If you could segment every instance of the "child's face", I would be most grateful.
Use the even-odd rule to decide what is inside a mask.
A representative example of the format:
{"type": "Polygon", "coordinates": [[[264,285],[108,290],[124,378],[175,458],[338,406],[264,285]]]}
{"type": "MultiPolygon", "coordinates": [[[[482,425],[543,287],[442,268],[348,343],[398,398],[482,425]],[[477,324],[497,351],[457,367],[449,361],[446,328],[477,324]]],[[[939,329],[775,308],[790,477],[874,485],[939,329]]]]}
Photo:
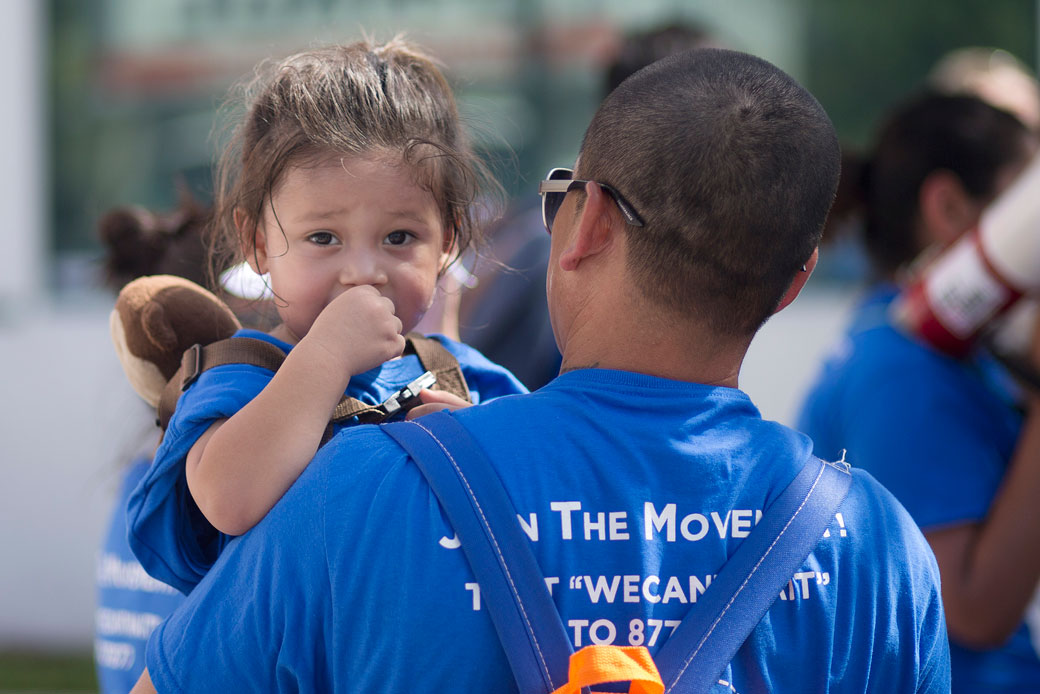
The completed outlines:
{"type": "Polygon", "coordinates": [[[445,260],[445,232],[440,212],[433,194],[414,183],[411,169],[385,158],[366,156],[331,160],[310,166],[288,168],[275,189],[256,234],[256,259],[249,258],[256,271],[269,274],[274,300],[291,343],[302,339],[323,309],[336,297],[355,285],[371,285],[392,301],[405,332],[413,328],[431,304],[439,271],[445,260]]]}

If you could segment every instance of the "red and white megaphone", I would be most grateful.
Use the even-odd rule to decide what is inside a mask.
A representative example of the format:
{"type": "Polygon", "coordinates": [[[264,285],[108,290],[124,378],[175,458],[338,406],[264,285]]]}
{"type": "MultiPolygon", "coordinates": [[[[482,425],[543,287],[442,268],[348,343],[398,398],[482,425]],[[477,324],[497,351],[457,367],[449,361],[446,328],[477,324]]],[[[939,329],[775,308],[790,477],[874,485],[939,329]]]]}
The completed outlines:
{"type": "Polygon", "coordinates": [[[1005,351],[1025,352],[1035,319],[1037,305],[1032,301],[1020,301],[1023,297],[1040,298],[1040,157],[1036,157],[1008,189],[1001,194],[983,213],[978,226],[942,252],[906,287],[892,305],[894,322],[941,352],[957,357],[965,356],[981,336],[987,335],[1005,351]]]}

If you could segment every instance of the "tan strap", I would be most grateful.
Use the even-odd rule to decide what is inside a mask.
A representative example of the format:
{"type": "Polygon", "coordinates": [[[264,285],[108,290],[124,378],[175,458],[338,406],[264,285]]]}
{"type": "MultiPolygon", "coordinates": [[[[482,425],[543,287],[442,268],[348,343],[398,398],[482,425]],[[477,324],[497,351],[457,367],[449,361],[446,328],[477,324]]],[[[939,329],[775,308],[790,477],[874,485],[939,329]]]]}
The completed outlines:
{"type": "Polygon", "coordinates": [[[370,405],[348,396],[344,395],[334,409],[329,422],[338,423],[357,416],[361,423],[377,423],[386,417],[378,405],[370,405]]]}
{"type": "Polygon", "coordinates": [[[203,371],[222,365],[241,363],[257,366],[274,372],[280,367],[285,357],[284,352],[273,344],[257,338],[231,337],[205,345],[196,344],[184,352],[179,370],[167,383],[162,392],[157,408],[157,424],[165,431],[181,393],[196,380],[203,371]]]}
{"type": "MultiPolygon", "coordinates": [[[[414,353],[417,357],[423,370],[433,373],[437,380],[431,389],[449,392],[471,402],[469,390],[457,359],[438,341],[416,332],[406,334],[405,354],[414,353]]],[[[386,419],[388,415],[383,405],[369,405],[347,396],[342,397],[329,420],[335,424],[356,417],[362,423],[378,423],[386,419]]]]}
{"type": "Polygon", "coordinates": [[[424,369],[433,373],[437,378],[437,383],[432,389],[450,392],[467,401],[472,402],[468,386],[457,359],[438,341],[415,332],[406,334],[406,338],[419,359],[424,369]]]}

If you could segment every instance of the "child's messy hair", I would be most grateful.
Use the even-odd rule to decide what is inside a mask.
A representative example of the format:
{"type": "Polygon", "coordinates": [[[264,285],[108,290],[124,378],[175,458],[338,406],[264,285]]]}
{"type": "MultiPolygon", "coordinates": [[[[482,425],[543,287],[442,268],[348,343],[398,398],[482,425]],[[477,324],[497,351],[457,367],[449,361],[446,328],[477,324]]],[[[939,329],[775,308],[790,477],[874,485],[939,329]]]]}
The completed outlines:
{"type": "Polygon", "coordinates": [[[418,184],[432,191],[440,209],[452,262],[466,250],[481,244],[481,225],[491,216],[478,214],[475,203],[501,197],[501,189],[484,163],[475,155],[462,129],[452,89],[433,60],[400,36],[380,46],[366,41],[305,51],[273,63],[266,61],[259,66],[253,79],[244,85],[245,113],[236,126],[218,164],[210,257],[214,267],[225,266],[255,249],[255,238],[242,240],[233,221],[236,210],[254,225],[262,218],[263,209],[284,172],[291,166],[316,162],[335,156],[393,155],[412,167],[418,184]]]}

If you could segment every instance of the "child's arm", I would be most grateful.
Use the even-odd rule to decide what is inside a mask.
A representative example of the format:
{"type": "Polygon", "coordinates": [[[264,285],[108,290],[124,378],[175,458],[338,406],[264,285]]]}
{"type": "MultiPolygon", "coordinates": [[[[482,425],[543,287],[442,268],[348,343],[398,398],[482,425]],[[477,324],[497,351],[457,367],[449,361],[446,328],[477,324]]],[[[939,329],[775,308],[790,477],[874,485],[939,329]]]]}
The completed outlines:
{"type": "Polygon", "coordinates": [[[249,403],[229,419],[215,423],[198,440],[188,452],[186,464],[187,484],[197,506],[215,528],[229,535],[240,535],[257,523],[293,483],[316,452],[332,412],[342,396],[351,377],[364,372],[402,353],[405,344],[400,320],[394,315],[392,302],[369,285],[352,288],[332,301],[320,314],[309,331],[290,352],[268,385],[249,403]]]}

